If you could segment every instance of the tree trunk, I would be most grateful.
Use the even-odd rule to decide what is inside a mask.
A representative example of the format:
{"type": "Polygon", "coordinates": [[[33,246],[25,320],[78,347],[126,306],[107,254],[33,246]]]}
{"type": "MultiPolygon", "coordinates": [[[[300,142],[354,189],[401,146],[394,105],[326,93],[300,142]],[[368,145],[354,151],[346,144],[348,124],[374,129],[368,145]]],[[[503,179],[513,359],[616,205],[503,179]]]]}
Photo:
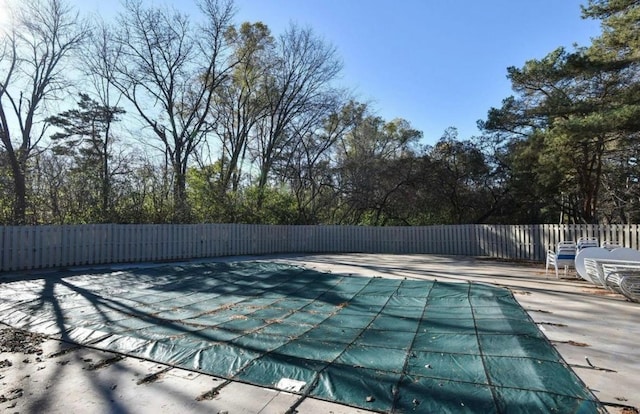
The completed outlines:
{"type": "Polygon", "coordinates": [[[26,180],[24,172],[19,168],[16,169],[12,168],[13,172],[14,186],[15,196],[14,201],[13,218],[15,225],[22,225],[26,224],[26,180]]]}
{"type": "Polygon", "coordinates": [[[173,191],[174,207],[174,217],[173,219],[174,223],[188,223],[190,219],[189,208],[186,195],[186,175],[178,170],[175,170],[175,182],[173,191]]]}

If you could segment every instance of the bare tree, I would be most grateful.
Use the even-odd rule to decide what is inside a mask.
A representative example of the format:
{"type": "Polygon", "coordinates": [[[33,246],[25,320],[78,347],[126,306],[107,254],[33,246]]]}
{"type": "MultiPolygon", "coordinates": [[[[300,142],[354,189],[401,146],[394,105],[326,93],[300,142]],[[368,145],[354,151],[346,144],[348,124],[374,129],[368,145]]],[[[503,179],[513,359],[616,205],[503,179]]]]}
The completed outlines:
{"type": "Polygon", "coordinates": [[[339,223],[365,223],[373,225],[385,225],[390,220],[397,224],[407,224],[407,220],[398,213],[396,206],[400,204],[411,205],[408,198],[403,198],[412,179],[415,167],[414,161],[418,143],[423,133],[412,128],[409,122],[402,119],[395,119],[389,122],[371,112],[366,104],[351,102],[345,109],[344,117],[350,121],[349,128],[339,139],[336,147],[335,180],[340,192],[340,203],[336,208],[334,220],[339,223]]]}
{"type": "Polygon", "coordinates": [[[301,137],[296,131],[306,131],[309,125],[321,125],[322,120],[327,114],[327,107],[334,108],[336,91],[332,87],[332,82],[343,68],[334,47],[326,43],[308,28],[303,29],[293,25],[280,36],[276,45],[270,76],[265,87],[265,91],[268,102],[268,113],[257,125],[257,146],[254,150],[260,169],[258,186],[261,190],[266,186],[270,172],[285,148],[291,147],[291,141],[301,137]]]}
{"type": "Polygon", "coordinates": [[[236,59],[239,63],[234,69],[233,73],[218,90],[216,102],[214,109],[219,116],[218,129],[217,133],[221,143],[222,153],[220,163],[220,191],[225,192],[230,189],[234,190],[238,189],[241,176],[241,167],[247,151],[247,146],[250,135],[257,122],[267,115],[268,103],[264,91],[264,84],[269,72],[270,61],[273,45],[273,39],[267,26],[259,22],[251,24],[245,22],[238,29],[230,28],[226,35],[232,45],[236,59]]]}
{"type": "MultiPolygon", "coordinates": [[[[107,26],[103,23],[98,23],[94,29],[90,40],[83,49],[82,60],[89,63],[83,66],[83,73],[90,82],[94,92],[92,97],[97,106],[107,110],[115,108],[120,115],[126,112],[119,106],[123,98],[122,94],[113,86],[111,81],[114,77],[112,68],[104,65],[108,63],[103,58],[110,48],[110,34],[107,26]],[[96,49],[100,53],[95,53],[96,49]]],[[[114,187],[117,183],[117,177],[130,174],[130,167],[133,163],[132,153],[124,150],[124,145],[114,125],[116,117],[106,117],[101,133],[100,151],[103,155],[100,160],[101,164],[100,170],[102,217],[102,221],[111,221],[115,217],[113,210],[117,203],[116,198],[117,191],[114,187]]]]}
{"type": "Polygon", "coordinates": [[[328,209],[335,199],[336,191],[334,191],[332,172],[336,143],[352,126],[348,115],[351,104],[339,106],[341,102],[338,100],[333,111],[325,115],[323,122],[319,124],[309,124],[306,130],[295,131],[300,138],[293,141],[291,147],[283,151],[280,162],[275,169],[277,173],[286,183],[296,197],[299,223],[310,224],[318,223],[321,218],[322,211],[328,209]]]}
{"type": "Polygon", "coordinates": [[[151,130],[170,159],[174,180],[173,196],[174,202],[174,221],[181,222],[188,220],[189,214],[186,193],[186,174],[190,159],[213,124],[210,110],[215,91],[234,66],[226,52],[227,43],[224,35],[233,17],[233,6],[230,0],[200,0],[199,6],[205,18],[202,26],[194,27],[187,16],[174,10],[155,8],[145,8],[140,0],[125,0],[125,12],[120,14],[116,26],[112,28],[108,37],[108,48],[96,47],[102,63],[94,68],[105,77],[133,106],[142,123],[151,130]]]}
{"type": "Polygon", "coordinates": [[[24,0],[15,12],[15,20],[6,34],[0,34],[0,45],[0,138],[9,162],[14,186],[13,220],[17,225],[26,223],[28,166],[30,157],[44,136],[46,128],[44,109],[47,102],[60,96],[68,85],[66,73],[66,62],[79,47],[89,33],[87,27],[63,0],[24,0]]]}

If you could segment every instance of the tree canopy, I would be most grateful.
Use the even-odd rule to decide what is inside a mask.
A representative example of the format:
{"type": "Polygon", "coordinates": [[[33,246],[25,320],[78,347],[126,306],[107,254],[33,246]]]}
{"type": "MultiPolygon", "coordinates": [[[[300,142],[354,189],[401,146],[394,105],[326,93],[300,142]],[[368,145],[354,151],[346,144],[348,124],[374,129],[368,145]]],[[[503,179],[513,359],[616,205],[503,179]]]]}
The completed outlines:
{"type": "MultiPolygon", "coordinates": [[[[512,67],[507,70],[516,95],[505,99],[501,108],[492,108],[482,126],[488,135],[486,139],[500,142],[503,150],[516,153],[501,158],[504,163],[505,179],[514,190],[534,191],[542,201],[540,212],[554,212],[565,220],[582,223],[613,222],[635,222],[639,219],[637,170],[638,132],[640,128],[640,97],[638,25],[640,21],[640,2],[625,0],[592,1],[582,9],[584,17],[602,19],[603,33],[588,47],[581,47],[570,50],[560,47],[541,59],[532,59],[520,68],[512,67]],[[530,153],[523,164],[520,154],[530,153]],[[521,179],[527,180],[527,186],[518,184],[521,179]]],[[[527,195],[519,191],[512,193],[513,199],[528,200],[527,195]]],[[[543,214],[539,218],[544,221],[551,219],[543,214]]]]}
{"type": "Polygon", "coordinates": [[[15,3],[16,18],[0,39],[0,224],[224,222],[298,224],[413,225],[473,223],[627,223],[640,221],[640,2],[636,0],[589,0],[582,8],[583,18],[600,20],[602,31],[589,45],[563,46],[505,70],[514,92],[497,108],[489,108],[478,137],[459,137],[454,125],[431,145],[424,145],[423,134],[406,119],[383,119],[370,104],[359,101],[340,80],[343,63],[335,47],[312,28],[292,24],[277,34],[262,22],[236,22],[232,0],[199,0],[196,16],[140,0],[125,0],[113,21],[87,21],[62,0],[27,0],[15,3]]]}

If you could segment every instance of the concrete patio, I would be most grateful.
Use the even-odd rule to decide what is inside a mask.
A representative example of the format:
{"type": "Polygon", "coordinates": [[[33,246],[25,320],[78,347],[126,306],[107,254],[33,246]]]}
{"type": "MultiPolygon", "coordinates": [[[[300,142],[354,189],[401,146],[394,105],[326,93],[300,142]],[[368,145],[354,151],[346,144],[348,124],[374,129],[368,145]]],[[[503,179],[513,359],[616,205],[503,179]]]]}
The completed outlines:
{"type": "MultiPolygon", "coordinates": [[[[640,375],[640,352],[636,344],[640,333],[640,304],[628,302],[621,296],[596,287],[578,279],[556,279],[554,275],[545,276],[543,264],[508,263],[457,256],[408,255],[339,254],[333,255],[289,255],[231,258],[223,260],[271,260],[306,266],[319,271],[391,278],[432,279],[456,282],[470,281],[508,287],[522,306],[554,345],[569,365],[611,413],[635,413],[640,405],[640,375]]],[[[31,413],[50,412],[135,413],[211,412],[216,413],[363,413],[367,411],[213,377],[151,362],[88,348],[80,348],[48,338],[39,346],[43,352],[32,354],[1,352],[0,357],[0,408],[7,412],[31,413]]],[[[47,273],[31,273],[31,277],[46,277],[47,273]]],[[[3,274],[0,278],[0,294],[2,289],[3,274]]]]}

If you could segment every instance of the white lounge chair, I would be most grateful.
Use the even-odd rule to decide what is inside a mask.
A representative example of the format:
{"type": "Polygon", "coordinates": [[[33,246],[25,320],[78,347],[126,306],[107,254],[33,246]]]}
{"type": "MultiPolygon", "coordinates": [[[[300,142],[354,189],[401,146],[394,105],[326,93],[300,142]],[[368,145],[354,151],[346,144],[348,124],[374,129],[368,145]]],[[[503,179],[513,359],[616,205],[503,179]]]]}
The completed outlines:
{"type": "Polygon", "coordinates": [[[576,243],[572,241],[565,241],[557,244],[555,251],[549,250],[547,251],[546,262],[546,274],[548,274],[549,267],[552,266],[555,270],[556,278],[559,278],[559,267],[563,267],[565,276],[566,278],[568,267],[575,267],[575,260],[577,249],[576,243]]]}

